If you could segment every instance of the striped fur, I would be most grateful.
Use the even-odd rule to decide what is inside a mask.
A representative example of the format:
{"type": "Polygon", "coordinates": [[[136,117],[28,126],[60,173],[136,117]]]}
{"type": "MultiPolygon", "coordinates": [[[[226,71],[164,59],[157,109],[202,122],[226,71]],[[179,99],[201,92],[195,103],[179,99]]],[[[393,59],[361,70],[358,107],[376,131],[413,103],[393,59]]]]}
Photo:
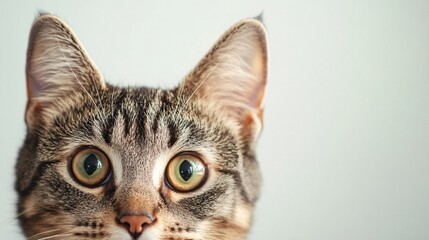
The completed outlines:
{"type": "Polygon", "coordinates": [[[262,124],[262,107],[266,78],[266,64],[267,58],[265,32],[261,22],[251,19],[242,21],[231,28],[218,42],[202,61],[176,88],[168,90],[145,88],[121,88],[105,83],[101,75],[70,28],[59,18],[49,15],[41,15],[34,22],[29,43],[27,65],[27,77],[28,101],[26,115],[27,135],[19,154],[16,170],[16,189],[19,196],[18,209],[21,226],[25,235],[31,239],[134,239],[116,219],[121,212],[151,212],[157,220],[146,228],[138,240],[171,240],[188,239],[221,240],[225,239],[236,240],[245,239],[251,224],[252,214],[260,189],[260,175],[254,149],[262,124]],[[179,153],[186,151],[196,152],[203,157],[208,166],[208,179],[202,187],[192,192],[184,193],[173,192],[164,182],[165,169],[170,159],[179,153]],[[109,183],[97,188],[87,188],[76,182],[70,175],[70,158],[81,146],[95,146],[106,154],[112,163],[113,177],[109,183]]]}

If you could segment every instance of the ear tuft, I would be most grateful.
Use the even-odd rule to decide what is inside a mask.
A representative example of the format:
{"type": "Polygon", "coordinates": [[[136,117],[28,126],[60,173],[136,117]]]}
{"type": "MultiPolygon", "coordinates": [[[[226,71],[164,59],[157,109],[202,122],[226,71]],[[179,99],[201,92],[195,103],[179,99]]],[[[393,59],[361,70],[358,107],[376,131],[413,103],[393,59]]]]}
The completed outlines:
{"type": "Polygon", "coordinates": [[[44,10],[39,10],[36,17],[36,20],[41,17],[45,15],[49,15],[54,16],[52,14],[44,10]]]}
{"type": "Polygon", "coordinates": [[[264,12],[263,11],[253,19],[257,20],[263,24],[264,22],[264,12]]]}

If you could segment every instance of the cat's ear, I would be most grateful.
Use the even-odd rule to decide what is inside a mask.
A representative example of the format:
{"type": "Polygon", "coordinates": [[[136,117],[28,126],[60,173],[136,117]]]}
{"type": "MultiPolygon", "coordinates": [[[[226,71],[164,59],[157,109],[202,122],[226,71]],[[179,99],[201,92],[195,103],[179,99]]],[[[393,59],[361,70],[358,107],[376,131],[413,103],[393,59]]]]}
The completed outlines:
{"type": "Polygon", "coordinates": [[[222,111],[226,113],[229,117],[234,118],[240,125],[242,137],[252,142],[257,137],[262,126],[262,122],[263,102],[267,77],[267,47],[266,32],[262,23],[255,19],[250,19],[239,22],[235,25],[224,34],[192,72],[186,77],[179,88],[179,94],[184,94],[185,97],[189,97],[190,101],[199,100],[206,100],[220,105],[222,111]]]}
{"type": "Polygon", "coordinates": [[[27,53],[26,72],[28,103],[27,102],[26,119],[27,125],[31,127],[40,124],[43,120],[43,115],[51,110],[55,105],[64,100],[64,96],[72,95],[76,93],[83,92],[90,94],[96,90],[104,88],[105,84],[102,76],[71,29],[59,18],[51,15],[43,14],[35,19],[30,33],[29,42],[27,53]]]}

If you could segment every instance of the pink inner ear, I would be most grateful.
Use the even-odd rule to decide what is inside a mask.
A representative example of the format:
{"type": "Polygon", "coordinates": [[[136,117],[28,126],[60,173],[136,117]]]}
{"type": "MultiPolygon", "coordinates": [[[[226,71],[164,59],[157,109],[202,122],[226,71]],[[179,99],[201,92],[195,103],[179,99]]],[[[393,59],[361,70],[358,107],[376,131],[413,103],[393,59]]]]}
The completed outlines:
{"type": "Polygon", "coordinates": [[[252,65],[252,72],[253,76],[256,76],[258,80],[253,88],[254,92],[249,96],[249,100],[252,107],[261,109],[262,107],[262,103],[265,95],[266,75],[266,58],[261,51],[256,51],[253,58],[252,65]]]}
{"type": "Polygon", "coordinates": [[[39,97],[41,92],[42,92],[42,88],[38,81],[34,79],[33,80],[33,76],[27,76],[27,94],[28,100],[29,100],[34,97],[39,97]]]}
{"type": "Polygon", "coordinates": [[[262,83],[258,84],[260,86],[255,87],[255,91],[250,95],[249,102],[250,106],[256,109],[262,109],[263,106],[262,105],[265,94],[265,83],[261,82],[262,83]]]}

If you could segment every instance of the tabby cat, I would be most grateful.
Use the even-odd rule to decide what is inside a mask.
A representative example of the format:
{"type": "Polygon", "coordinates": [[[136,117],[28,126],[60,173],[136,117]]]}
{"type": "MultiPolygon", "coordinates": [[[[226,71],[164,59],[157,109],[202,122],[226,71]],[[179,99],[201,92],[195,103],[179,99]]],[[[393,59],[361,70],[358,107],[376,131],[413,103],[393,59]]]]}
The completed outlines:
{"type": "Polygon", "coordinates": [[[27,134],[19,155],[16,167],[16,190],[19,196],[18,209],[20,224],[27,239],[101,239],[178,240],[234,240],[245,239],[251,224],[254,206],[260,192],[260,171],[255,156],[255,145],[262,126],[262,108],[267,75],[267,50],[265,29],[258,19],[248,19],[237,23],[225,33],[196,67],[175,88],[167,90],[143,87],[117,87],[107,83],[69,26],[56,16],[42,14],[34,20],[30,35],[27,55],[26,74],[28,100],[25,115],[27,134]]]}

